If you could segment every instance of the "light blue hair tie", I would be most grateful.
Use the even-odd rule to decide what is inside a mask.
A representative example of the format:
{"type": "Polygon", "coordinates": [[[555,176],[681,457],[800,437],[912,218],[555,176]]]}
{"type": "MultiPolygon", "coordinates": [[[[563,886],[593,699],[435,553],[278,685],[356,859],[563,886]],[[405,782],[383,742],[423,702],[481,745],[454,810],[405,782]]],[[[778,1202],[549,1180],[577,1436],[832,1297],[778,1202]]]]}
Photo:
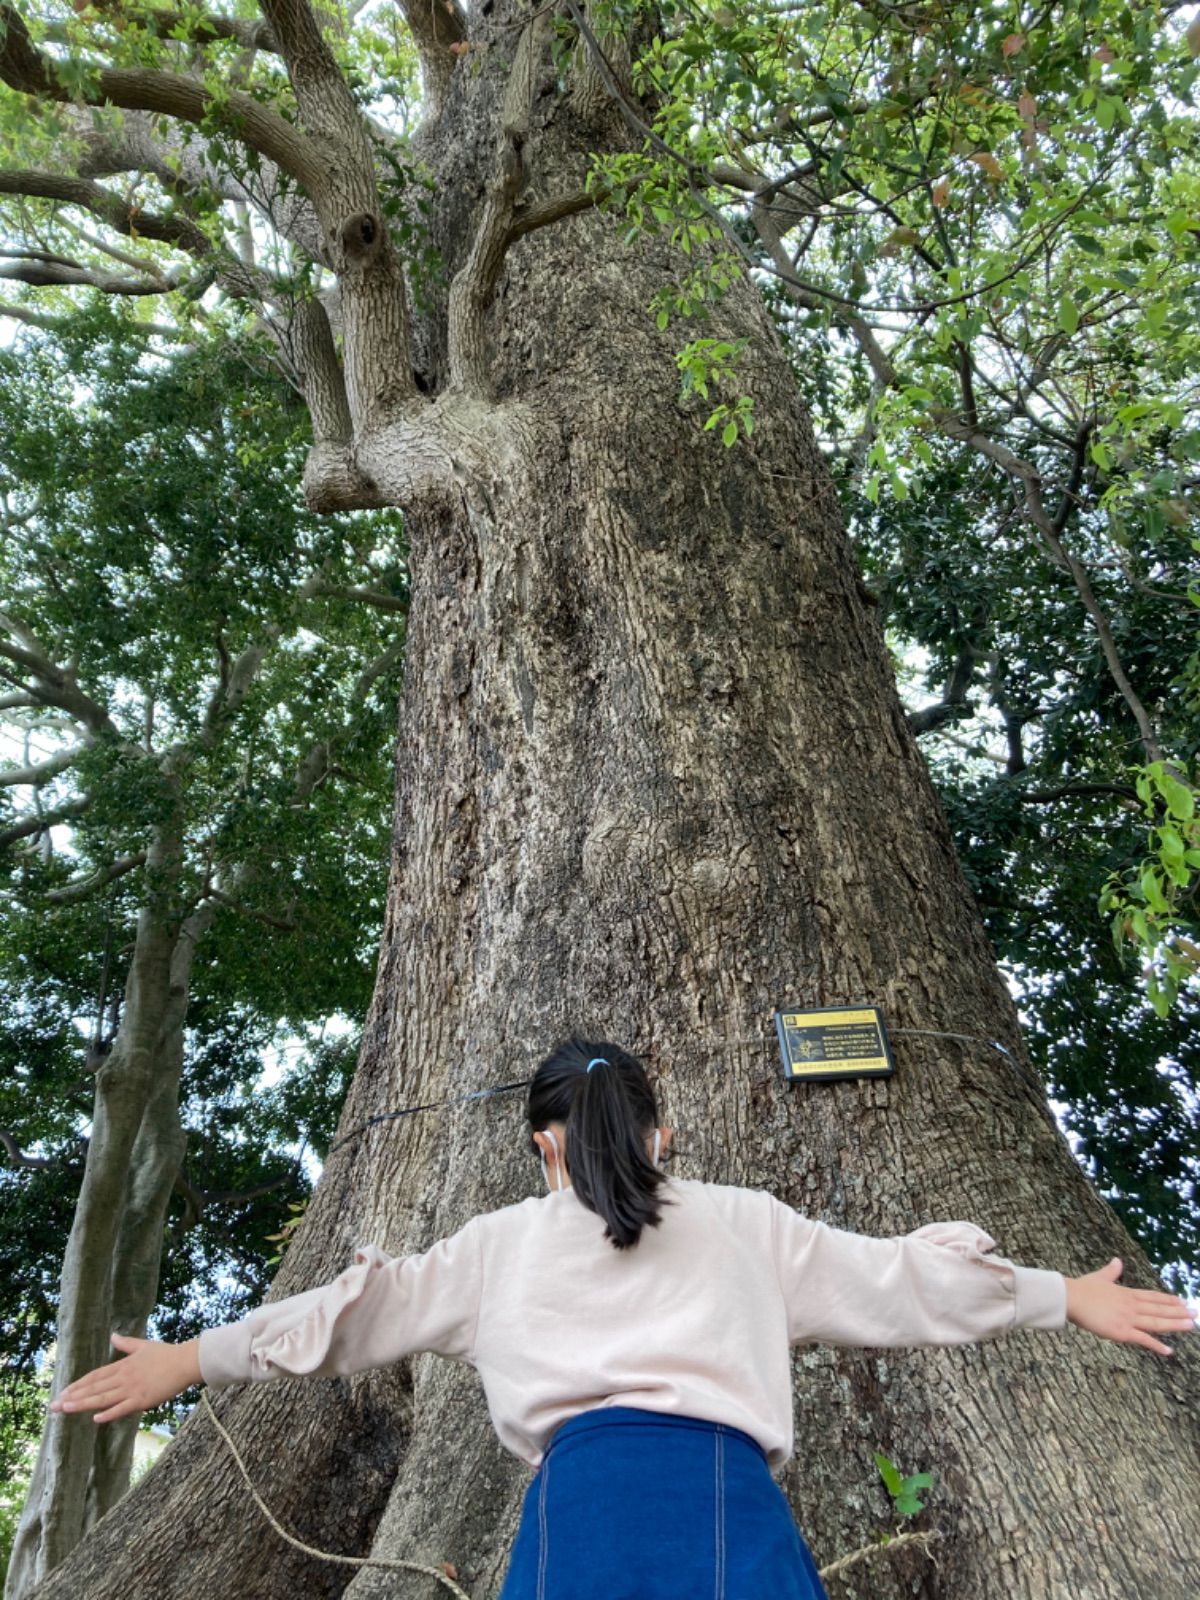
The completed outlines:
{"type": "Polygon", "coordinates": [[[589,1062],[586,1071],[590,1073],[590,1072],[595,1065],[601,1064],[610,1065],[611,1063],[605,1058],[595,1058],[589,1062]]]}

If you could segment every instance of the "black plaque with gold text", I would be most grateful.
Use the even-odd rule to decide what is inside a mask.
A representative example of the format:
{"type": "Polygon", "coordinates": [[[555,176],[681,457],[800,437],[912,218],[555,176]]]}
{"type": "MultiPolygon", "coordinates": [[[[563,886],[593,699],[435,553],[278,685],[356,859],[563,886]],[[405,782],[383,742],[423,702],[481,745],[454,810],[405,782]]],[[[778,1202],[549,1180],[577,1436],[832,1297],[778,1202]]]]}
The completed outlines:
{"type": "Polygon", "coordinates": [[[891,1075],[895,1070],[882,1012],[877,1006],[865,1005],[802,1011],[789,1009],[776,1012],[776,1024],[785,1076],[788,1081],[821,1080],[891,1075]]]}

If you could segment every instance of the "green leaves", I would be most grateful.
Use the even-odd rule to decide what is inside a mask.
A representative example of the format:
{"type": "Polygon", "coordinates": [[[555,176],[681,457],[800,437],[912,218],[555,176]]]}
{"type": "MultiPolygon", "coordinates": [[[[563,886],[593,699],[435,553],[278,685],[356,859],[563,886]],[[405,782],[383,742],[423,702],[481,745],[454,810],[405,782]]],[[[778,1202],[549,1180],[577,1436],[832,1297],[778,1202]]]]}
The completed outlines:
{"type": "Polygon", "coordinates": [[[720,428],[722,442],[726,448],[732,447],[741,435],[748,439],[753,435],[753,397],[737,389],[738,368],[748,342],[744,338],[733,342],[707,339],[693,340],[676,355],[676,362],[682,377],[681,398],[685,400],[693,394],[704,400],[711,399],[710,390],[719,389],[730,395],[710,412],[704,424],[705,432],[720,428]]]}
{"type": "MultiPolygon", "coordinates": [[[[355,1063],[356,1032],[338,1019],[366,1013],[386,889],[394,709],[400,679],[408,582],[402,524],[396,514],[314,519],[302,507],[298,480],[307,438],[303,415],[282,385],[260,376],[220,319],[186,351],[165,354],[130,336],[127,310],[103,303],[69,321],[53,336],[25,331],[0,352],[0,492],[7,520],[0,558],[4,603],[109,719],[101,734],[37,795],[46,813],[80,806],[50,832],[22,836],[0,851],[0,1121],[22,1148],[46,1155],[46,1168],[0,1167],[0,1277],[7,1288],[0,1325],[0,1367],[28,1372],[54,1324],[61,1253],[78,1187],[93,1075],[118,1022],[139,912],[168,873],[133,870],[76,903],[55,901],[51,893],[147,846],[166,815],[179,815],[182,841],[170,888],[191,908],[215,888],[222,896],[195,951],[186,1028],[181,1117],[188,1135],[186,1175],[200,1188],[250,1197],[214,1204],[184,1226],[184,1201],[175,1199],[167,1234],[156,1336],[192,1338],[203,1320],[232,1319],[260,1300],[270,1278],[271,1234],[301,1206],[310,1184],[300,1154],[326,1149],[355,1063]],[[87,1041],[98,1039],[102,1052],[85,1063],[87,1041]]],[[[0,710],[4,765],[19,761],[24,738],[48,753],[78,741],[65,718],[37,705],[0,710]]],[[[0,831],[35,812],[26,786],[0,786],[0,831]]]]}
{"type": "Polygon", "coordinates": [[[918,1498],[917,1491],[931,1489],[933,1480],[930,1472],[921,1472],[904,1477],[887,1456],[879,1452],[874,1452],[874,1460],[892,1501],[896,1515],[900,1517],[912,1517],[924,1509],[924,1502],[918,1498]]]}
{"type": "Polygon", "coordinates": [[[1163,762],[1153,762],[1136,772],[1136,790],[1152,826],[1149,831],[1150,853],[1135,867],[1110,876],[1099,899],[1100,910],[1110,918],[1117,951],[1130,947],[1142,957],[1148,997],[1161,1018],[1176,1001],[1182,988],[1200,977],[1200,914],[1196,906],[1196,891],[1200,883],[1200,820],[1197,816],[1196,781],[1186,782],[1182,773],[1163,762]]]}

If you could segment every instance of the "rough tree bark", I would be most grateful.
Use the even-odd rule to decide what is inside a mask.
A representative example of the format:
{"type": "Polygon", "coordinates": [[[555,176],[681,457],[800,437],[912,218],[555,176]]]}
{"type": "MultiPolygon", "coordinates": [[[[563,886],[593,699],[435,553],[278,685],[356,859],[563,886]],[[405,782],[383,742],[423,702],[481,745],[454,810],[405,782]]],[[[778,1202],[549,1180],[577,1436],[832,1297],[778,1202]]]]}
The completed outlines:
{"type": "MultiPolygon", "coordinates": [[[[139,916],[120,1024],[111,1051],[96,1075],[92,1133],[61,1277],[55,1373],[85,1372],[111,1358],[110,1331],[143,1335],[157,1300],[163,1224],[185,1144],[177,1111],[192,950],[212,911],[206,906],[185,917],[178,902],[182,845],[177,804],[154,838],[146,860],[153,887],[139,916]]],[[[62,1428],[58,1412],[48,1415],[4,1583],[8,1595],[26,1594],[76,1546],[83,1532],[111,1507],[127,1487],[137,1420],[127,1418],[110,1430],[62,1428]]]]}
{"type": "MultiPolygon", "coordinates": [[[[616,1038],[644,1054],[659,1084],[685,1175],[765,1187],[807,1212],[867,1233],[897,1233],[933,1219],[974,1219],[1016,1260],[1078,1273],[1121,1254],[1130,1280],[1152,1284],[1153,1271],[1070,1157],[1021,1046],[1019,1026],[899,701],[869,594],[862,587],[831,484],[765,311],[748,286],[726,296],[706,333],[751,341],[757,424],[753,441],[726,452],[679,397],[673,335],[657,333],[646,304],[680,267],[661,241],[623,246],[618,229],[590,211],[535,231],[521,217],[576,209],[588,151],[628,140],[607,98],[557,87],[540,38],[503,0],[471,14],[479,72],[455,71],[421,150],[436,180],[435,233],[453,285],[443,304],[414,320],[363,169],[314,184],[314,201],[343,293],[346,391],[338,391],[332,341],[318,321],[309,346],[317,443],[306,484],[315,504],[404,504],[411,534],[413,597],[399,744],[394,859],[375,999],[342,1130],[380,1111],[525,1075],[546,1043],[573,1026],[616,1038]],[[894,1079],[785,1088],[768,1028],[777,1005],[878,1001],[894,1027],[968,1037],[898,1033],[894,1079]]],[[[862,1543],[889,1518],[871,1452],[938,1475],[925,1522],[944,1533],[935,1555],[883,1554],[836,1581],[835,1596],[1184,1600],[1200,1550],[1195,1352],[1166,1360],[1069,1331],[949,1351],[797,1353],[797,1455],[784,1483],[820,1564],[862,1543]]],[[[214,1402],[276,1513],[299,1537],[331,1551],[452,1562],[474,1596],[496,1592],[526,1475],[499,1451],[472,1374],[425,1357],[387,1373],[231,1390],[214,1402]]],[[[203,1414],[38,1591],[101,1600],[432,1595],[431,1579],[325,1566],[280,1543],[264,1525],[203,1414]]],[[[276,1282],[279,1295],[334,1277],[360,1240],[409,1251],[539,1186],[516,1097],[377,1126],[333,1155],[276,1282]]],[[[346,151],[345,113],[301,5],[264,5],[289,64],[307,131],[346,151]]]]}
{"type": "MultiPolygon", "coordinates": [[[[238,908],[240,895],[262,871],[254,862],[207,858],[207,882],[199,883],[188,872],[187,802],[196,749],[210,751],[225,737],[268,652],[268,643],[251,643],[233,662],[213,693],[194,749],[173,742],[158,759],[167,807],[148,849],[127,858],[131,867],[146,862],[145,901],[139,915],[119,1026],[96,1077],[92,1132],[61,1275],[54,1379],[55,1391],[113,1357],[111,1332],[143,1337],[157,1301],[167,1207],[173,1191],[183,1183],[191,1207],[207,1199],[184,1181],[182,1170],[185,1142],[179,1104],[194,957],[221,904],[238,908]]],[[[139,1418],[90,1429],[63,1427],[61,1413],[48,1413],[5,1578],[6,1600],[23,1600],[127,1490],[139,1418]]],[[[297,765],[291,789],[293,806],[303,806],[328,774],[339,739],[353,734],[352,721],[341,733],[315,739],[297,765]]],[[[353,695],[359,701],[395,658],[396,643],[362,668],[353,695]]],[[[53,685],[59,670],[43,657],[37,667],[38,684],[53,685]]],[[[320,592],[320,579],[312,576],[298,589],[301,599],[320,592]]],[[[109,880],[112,871],[82,880],[86,888],[109,880]]],[[[75,887],[57,891],[60,899],[79,897],[75,887]]]]}

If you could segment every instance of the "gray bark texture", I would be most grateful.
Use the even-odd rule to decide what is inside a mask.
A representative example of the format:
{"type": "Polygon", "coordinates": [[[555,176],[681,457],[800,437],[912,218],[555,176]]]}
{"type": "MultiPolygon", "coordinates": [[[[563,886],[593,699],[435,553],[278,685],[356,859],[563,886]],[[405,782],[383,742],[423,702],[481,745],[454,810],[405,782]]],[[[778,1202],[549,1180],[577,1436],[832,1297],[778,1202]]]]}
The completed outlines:
{"type": "MultiPolygon", "coordinates": [[[[177,1108],[191,962],[195,942],[211,917],[211,907],[203,907],[183,921],[177,903],[180,841],[174,819],[159,829],[147,859],[154,885],[140,914],[121,1020],[111,1052],[96,1075],[92,1133],[61,1276],[53,1393],[114,1356],[109,1334],[116,1331],[142,1337],[157,1301],[164,1221],[185,1145],[177,1108]]],[[[48,1413],[5,1579],[5,1600],[23,1600],[127,1490],[138,1419],[82,1429],[61,1413],[48,1413]]]]}
{"type": "MultiPolygon", "coordinates": [[[[451,281],[474,260],[481,276],[414,318],[409,364],[385,242],[362,268],[341,251],[349,413],[334,407],[307,481],[317,503],[403,503],[411,539],[413,599],[398,747],[394,851],[375,996],[342,1131],[379,1112],[528,1075],[545,1046],[571,1028],[619,1040],[643,1055],[659,1088],[681,1175],[765,1188],[807,1213],[868,1234],[896,1234],[936,1219],[973,1219],[1015,1260],[1079,1274],[1121,1255],[1128,1281],[1151,1287],[1155,1273],[1073,1161],[1023,1051],[1020,1029],[903,709],[830,482],[765,308],[746,285],[715,306],[705,336],[748,339],[755,436],[730,451],[702,429],[706,407],[680,401],[674,352],[687,334],[657,331],[647,303],[687,265],[660,239],[623,244],[619,225],[591,211],[518,238],[489,266],[479,230],[507,206],[542,207],[582,187],[587,152],[629,139],[603,97],[561,93],[543,60],[517,145],[522,173],[506,194],[495,164],[516,51],[509,7],[472,12],[471,37],[493,43],[478,72],[456,69],[420,152],[436,179],[435,232],[451,281]],[[897,1032],[893,1079],[785,1087],[769,1026],[776,1007],[878,1002],[895,1030],[943,1030],[968,1040],[897,1032]],[[478,321],[454,350],[456,304],[478,321]]],[[[947,1351],[803,1351],[795,1355],[796,1456],[783,1483],[820,1566],[893,1524],[871,1453],[937,1476],[921,1526],[941,1531],[932,1552],[879,1553],[832,1582],[833,1600],[1191,1600],[1200,1550],[1197,1352],[1184,1340],[1170,1361],[1068,1329],[947,1351]]],[[[354,1378],[239,1387],[212,1398],[262,1493],[295,1536],[329,1551],[452,1564],[477,1600],[496,1594],[528,1474],[497,1446],[474,1375],[430,1357],[354,1378]]],[[[284,1596],[433,1597],[431,1578],[327,1566],[281,1543],[261,1519],[212,1424],[202,1414],[38,1591],[39,1600],[283,1600],[284,1596]]],[[[516,1096],[377,1125],[333,1155],[272,1291],[283,1296],[337,1276],[361,1241],[410,1252],[541,1186],[516,1096]]],[[[287,5],[267,8],[285,49],[287,5]]]]}

